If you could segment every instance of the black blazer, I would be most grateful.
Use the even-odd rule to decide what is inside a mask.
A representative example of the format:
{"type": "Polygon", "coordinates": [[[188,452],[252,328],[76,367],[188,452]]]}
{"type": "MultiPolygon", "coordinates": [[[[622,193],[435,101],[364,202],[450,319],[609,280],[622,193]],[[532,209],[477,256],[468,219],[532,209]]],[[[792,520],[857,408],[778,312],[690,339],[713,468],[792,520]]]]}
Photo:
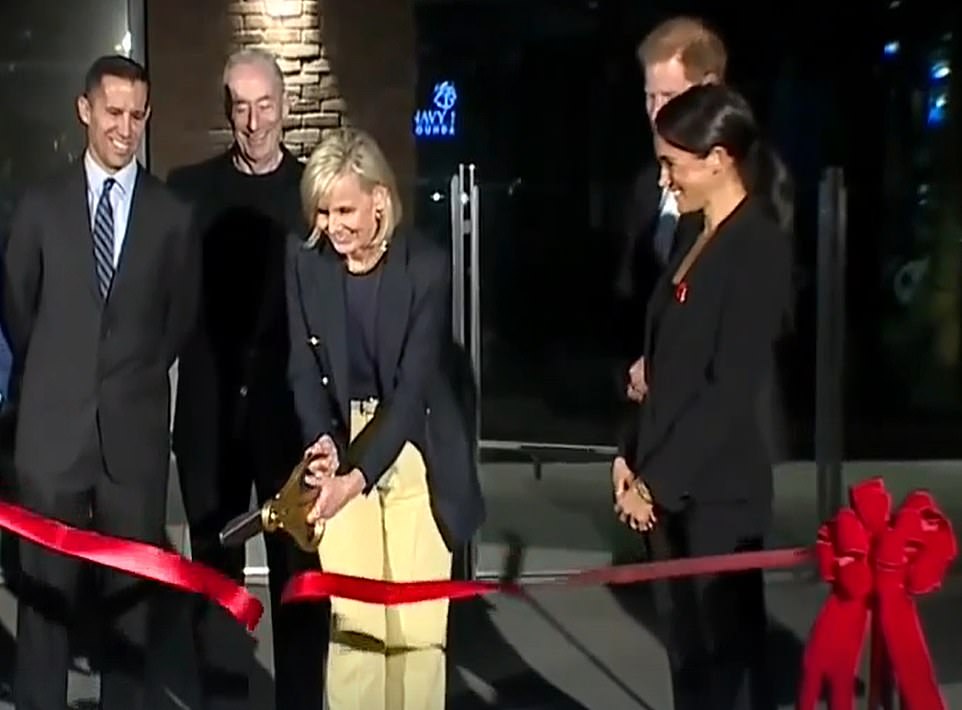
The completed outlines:
{"type": "MultiPolygon", "coordinates": [[[[139,166],[123,249],[107,301],[102,303],[97,286],[84,165],[80,160],[63,173],[27,191],[18,205],[4,255],[3,311],[14,352],[19,411],[16,435],[15,461],[19,475],[49,481],[64,477],[95,433],[99,438],[107,472],[114,480],[135,481],[168,475],[170,392],[168,373],[192,324],[197,301],[197,260],[189,234],[190,212],[165,186],[139,166]]],[[[94,481],[59,481],[66,486],[87,486],[94,481]]]]}
{"type": "Polygon", "coordinates": [[[679,246],[650,299],[645,339],[646,370],[649,389],[645,402],[638,408],[636,421],[620,447],[633,470],[650,485],[656,503],[670,511],[683,508],[689,502],[746,502],[756,507],[760,516],[767,515],[772,493],[770,456],[759,426],[757,400],[773,366],[773,345],[780,332],[789,298],[791,261],[789,240],[759,204],[749,198],[721,225],[687,275],[687,297],[680,303],[671,279],[698,231],[700,217],[687,215],[679,226],[679,246]]]}
{"type": "Polygon", "coordinates": [[[374,419],[349,446],[349,378],[344,290],[345,271],[342,260],[326,243],[307,249],[302,241],[291,239],[287,270],[287,291],[291,344],[289,376],[306,446],[327,433],[337,442],[344,472],[356,467],[364,473],[369,491],[391,465],[406,441],[415,444],[425,459],[434,515],[449,547],[468,541],[484,519],[484,508],[476,467],[474,431],[457,391],[450,324],[450,261],[444,251],[421,237],[398,230],[385,257],[378,296],[376,335],[381,384],[385,391],[374,419]]]}

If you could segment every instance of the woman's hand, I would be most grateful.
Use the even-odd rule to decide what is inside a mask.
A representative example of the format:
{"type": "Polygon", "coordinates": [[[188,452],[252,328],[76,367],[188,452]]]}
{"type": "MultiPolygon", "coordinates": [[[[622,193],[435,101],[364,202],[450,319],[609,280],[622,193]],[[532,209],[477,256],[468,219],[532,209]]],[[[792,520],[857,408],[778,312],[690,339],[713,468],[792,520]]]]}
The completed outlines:
{"type": "Polygon", "coordinates": [[[616,499],[629,490],[633,482],[635,477],[634,473],[630,470],[624,457],[619,456],[614,459],[611,472],[612,478],[613,492],[616,499]]]}
{"type": "Polygon", "coordinates": [[[317,482],[310,484],[319,489],[313,506],[307,517],[307,523],[312,524],[318,521],[325,521],[331,519],[349,502],[362,493],[367,483],[360,469],[353,469],[350,473],[341,476],[331,475],[313,479],[317,482]]]}
{"type": "Polygon", "coordinates": [[[648,489],[635,480],[628,489],[616,497],[614,509],[620,520],[636,531],[645,532],[651,531],[657,521],[654,510],[654,504],[649,494],[642,492],[648,489]]]}
{"type": "Polygon", "coordinates": [[[643,402],[647,394],[648,388],[645,376],[645,358],[641,357],[631,365],[628,372],[629,380],[626,393],[629,399],[637,403],[643,402]]]}
{"type": "Polygon", "coordinates": [[[339,466],[339,458],[337,448],[333,440],[329,435],[325,434],[305,450],[304,459],[307,463],[308,475],[305,476],[305,484],[314,487],[320,487],[322,479],[335,475],[339,466]]]}

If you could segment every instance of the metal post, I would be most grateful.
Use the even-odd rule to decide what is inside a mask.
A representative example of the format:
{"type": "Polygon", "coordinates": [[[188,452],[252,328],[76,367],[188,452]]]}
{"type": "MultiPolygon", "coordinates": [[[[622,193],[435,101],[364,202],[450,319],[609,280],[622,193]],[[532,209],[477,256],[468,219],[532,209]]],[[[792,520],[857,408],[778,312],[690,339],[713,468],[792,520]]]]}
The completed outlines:
{"type": "MultiPolygon", "coordinates": [[[[452,251],[451,261],[452,273],[452,324],[454,341],[461,347],[469,349],[473,370],[475,366],[474,345],[476,328],[474,315],[476,296],[476,288],[473,275],[475,259],[474,235],[477,218],[465,218],[465,208],[472,204],[474,193],[474,165],[468,171],[469,184],[465,182],[465,167],[462,163],[450,180],[450,208],[452,251]],[[465,260],[465,235],[471,235],[470,264],[465,260]],[[471,303],[466,304],[466,296],[469,288],[471,303]],[[467,278],[471,279],[470,286],[465,283],[467,278]],[[473,274],[469,277],[469,267],[473,274]]],[[[456,551],[453,570],[455,576],[462,579],[473,579],[476,574],[476,543],[472,540],[456,551]]],[[[475,460],[479,463],[479,450],[475,448],[475,460]]],[[[478,376],[475,371],[473,376],[477,387],[478,376]]],[[[476,394],[475,399],[479,401],[480,395],[476,394]]]]}
{"type": "MultiPolygon", "coordinates": [[[[130,36],[130,44],[129,57],[138,62],[143,66],[147,67],[146,36],[146,16],[145,0],[127,0],[127,19],[126,26],[130,36]]],[[[149,130],[144,135],[137,153],[137,158],[140,163],[149,169],[149,130]]]]}
{"type": "MultiPolygon", "coordinates": [[[[867,710],[896,710],[896,686],[891,659],[882,636],[882,632],[877,613],[873,610],[870,625],[870,657],[869,680],[867,692],[868,697],[867,710]]],[[[905,708],[905,703],[900,699],[900,707],[905,708]]]]}
{"type": "Polygon", "coordinates": [[[819,188],[818,212],[816,361],[815,456],[817,483],[817,512],[821,521],[830,518],[842,504],[843,486],[842,473],[844,416],[845,286],[847,213],[843,170],[838,167],[829,167],[824,172],[819,188]]]}
{"type": "Polygon", "coordinates": [[[465,308],[464,304],[465,294],[464,238],[463,227],[463,203],[462,199],[463,189],[460,173],[452,176],[450,183],[450,205],[452,260],[452,317],[453,337],[456,343],[465,346],[465,308]]]}
{"type": "Polygon", "coordinates": [[[479,190],[475,177],[475,164],[470,164],[469,169],[468,194],[468,216],[470,248],[469,285],[470,289],[470,349],[472,366],[474,373],[476,392],[475,400],[476,408],[475,415],[476,441],[480,441],[481,437],[482,366],[481,335],[480,282],[481,277],[479,233],[480,223],[480,199],[479,190]]]}

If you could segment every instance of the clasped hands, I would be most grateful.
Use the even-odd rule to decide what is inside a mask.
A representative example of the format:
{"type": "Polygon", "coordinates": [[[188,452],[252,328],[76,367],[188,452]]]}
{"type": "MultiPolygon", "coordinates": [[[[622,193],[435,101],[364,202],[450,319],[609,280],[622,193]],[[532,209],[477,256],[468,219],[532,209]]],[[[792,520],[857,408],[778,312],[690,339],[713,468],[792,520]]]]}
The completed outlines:
{"type": "Polygon", "coordinates": [[[651,531],[657,521],[654,509],[654,503],[646,486],[629,468],[625,459],[619,456],[615,460],[612,467],[612,480],[615,500],[614,509],[620,520],[638,532],[646,532],[651,531]]]}
{"type": "Polygon", "coordinates": [[[307,518],[309,524],[330,519],[349,502],[363,491],[365,486],[365,479],[362,472],[355,468],[345,475],[336,475],[340,464],[336,445],[330,436],[325,434],[307,448],[304,453],[304,459],[307,463],[308,474],[304,478],[304,483],[318,491],[316,497],[307,518]]]}
{"type": "Polygon", "coordinates": [[[628,399],[637,404],[642,403],[646,398],[648,391],[648,386],[646,381],[645,366],[645,358],[641,357],[630,366],[628,373],[628,383],[626,389],[626,395],[628,399]]]}

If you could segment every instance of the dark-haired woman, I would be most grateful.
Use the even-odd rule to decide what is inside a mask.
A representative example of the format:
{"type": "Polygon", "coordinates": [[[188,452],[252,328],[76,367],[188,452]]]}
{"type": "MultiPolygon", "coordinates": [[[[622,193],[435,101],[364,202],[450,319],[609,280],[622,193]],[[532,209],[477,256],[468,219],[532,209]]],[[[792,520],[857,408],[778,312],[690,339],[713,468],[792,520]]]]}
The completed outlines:
{"type": "MultiPolygon", "coordinates": [[[[741,96],[727,86],[695,86],[665,105],[656,118],[656,150],[661,166],[661,183],[675,193],[682,217],[679,227],[680,246],[649,301],[644,350],[647,392],[612,469],[616,511],[623,522],[645,534],[654,558],[682,558],[760,549],[771,518],[772,468],[755,405],[773,363],[773,347],[789,310],[791,190],[785,171],[761,139],[751,109],[741,96]]],[[[766,617],[762,574],[753,572],[678,580],[669,584],[660,616],[669,622],[667,641],[676,710],[771,707],[763,670],[766,617]]]]}

